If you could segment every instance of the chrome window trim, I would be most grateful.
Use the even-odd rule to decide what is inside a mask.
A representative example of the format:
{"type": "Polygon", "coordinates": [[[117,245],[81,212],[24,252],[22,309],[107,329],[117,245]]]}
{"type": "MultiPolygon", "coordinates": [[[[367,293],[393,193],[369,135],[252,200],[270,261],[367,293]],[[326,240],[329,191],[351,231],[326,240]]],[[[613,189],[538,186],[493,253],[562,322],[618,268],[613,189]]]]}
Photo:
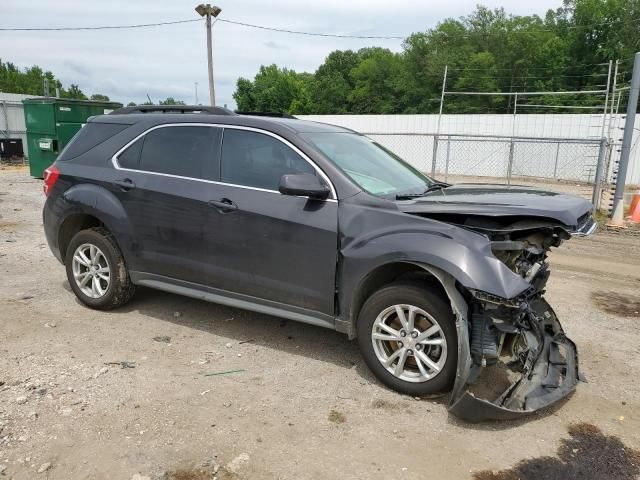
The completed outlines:
{"type": "Polygon", "coordinates": [[[278,190],[274,190],[210,180],[188,177],[165,173],[126,168],[119,165],[117,157],[134,143],[147,134],[152,131],[161,128],[179,126],[197,126],[217,128],[223,128],[221,140],[221,146],[224,139],[224,129],[228,128],[232,129],[250,131],[267,135],[272,137],[286,145],[290,148],[314,168],[314,170],[328,183],[331,193],[331,197],[322,201],[337,202],[337,194],[333,184],[323,170],[312,161],[307,155],[294,145],[282,137],[272,132],[253,127],[234,125],[207,123],[195,123],[171,123],[156,125],[146,130],[135,137],[116,152],[111,158],[111,162],[116,170],[135,172],[201,182],[247,189],[272,193],[282,195],[278,190]]]}

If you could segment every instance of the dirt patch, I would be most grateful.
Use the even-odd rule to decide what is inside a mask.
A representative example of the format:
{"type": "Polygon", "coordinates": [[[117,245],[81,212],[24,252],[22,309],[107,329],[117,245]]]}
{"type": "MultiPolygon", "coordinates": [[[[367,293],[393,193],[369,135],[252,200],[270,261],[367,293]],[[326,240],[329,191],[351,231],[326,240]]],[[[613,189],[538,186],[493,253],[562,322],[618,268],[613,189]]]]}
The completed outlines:
{"type": "Polygon", "coordinates": [[[334,423],[340,424],[346,422],[346,416],[342,413],[335,410],[331,410],[328,416],[328,420],[334,423]]]}
{"type": "Polygon", "coordinates": [[[386,400],[382,399],[376,399],[372,401],[372,407],[376,409],[392,410],[396,410],[400,408],[398,404],[390,402],[386,400]]]}
{"type": "Polygon", "coordinates": [[[600,291],[592,293],[592,300],[597,307],[607,313],[623,317],[640,317],[640,297],[628,295],[623,295],[613,292],[604,292],[600,291]]]}
{"type": "Polygon", "coordinates": [[[214,479],[219,480],[236,480],[240,477],[236,473],[229,471],[226,467],[212,466],[210,465],[205,467],[183,467],[170,470],[164,473],[160,478],[162,480],[210,480],[214,479]]]}
{"type": "Polygon", "coordinates": [[[179,469],[173,471],[167,472],[164,477],[164,480],[211,480],[212,476],[211,472],[207,470],[193,469],[179,469]]]}
{"type": "Polygon", "coordinates": [[[17,222],[0,220],[0,231],[9,232],[15,232],[17,224],[17,222]]]}
{"type": "Polygon", "coordinates": [[[598,427],[585,423],[578,423],[570,426],[568,430],[571,438],[562,440],[557,452],[558,457],[545,457],[523,460],[512,468],[496,472],[490,471],[484,471],[473,474],[474,480],[532,480],[536,479],[581,480],[599,480],[605,478],[609,480],[635,480],[640,473],[640,451],[632,449],[624,445],[617,437],[604,435],[598,427]]]}
{"type": "MultiPolygon", "coordinates": [[[[509,387],[520,375],[510,371],[506,364],[501,361],[496,364],[481,370],[480,375],[475,383],[469,387],[469,391],[479,398],[494,401],[500,397],[509,387]]],[[[504,358],[500,360],[506,360],[504,358]]]]}

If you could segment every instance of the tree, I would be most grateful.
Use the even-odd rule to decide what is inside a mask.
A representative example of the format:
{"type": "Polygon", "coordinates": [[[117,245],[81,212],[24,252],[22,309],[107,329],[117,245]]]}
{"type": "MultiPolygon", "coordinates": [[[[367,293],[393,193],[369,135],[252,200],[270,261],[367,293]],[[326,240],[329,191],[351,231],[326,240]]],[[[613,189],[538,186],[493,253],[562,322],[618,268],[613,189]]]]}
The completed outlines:
{"type": "Polygon", "coordinates": [[[168,97],[164,100],[159,100],[159,105],[185,105],[185,101],[177,100],[172,97],[168,97]]]}
{"type": "Polygon", "coordinates": [[[309,92],[311,103],[311,110],[316,114],[345,113],[352,111],[349,96],[355,85],[351,76],[351,72],[359,63],[361,59],[358,53],[351,50],[341,51],[337,50],[330,53],[316,71],[309,85],[309,92]]]}
{"type": "Polygon", "coordinates": [[[241,77],[237,80],[236,91],[233,95],[233,97],[236,101],[237,105],[239,111],[256,111],[256,101],[254,91],[254,84],[249,80],[241,77]]]}
{"type": "MultiPolygon", "coordinates": [[[[473,54],[453,85],[453,90],[458,91],[494,92],[499,90],[496,77],[498,76],[495,58],[490,52],[479,52],[473,54]],[[482,72],[480,76],[476,72],[482,72]]],[[[447,111],[454,112],[459,111],[463,113],[482,113],[495,111],[496,108],[504,104],[504,97],[496,96],[488,96],[456,97],[454,96],[449,105],[447,111]]]]}
{"type": "Polygon", "coordinates": [[[130,107],[136,106],[136,103],[134,102],[130,102],[125,106],[130,107]]]}
{"type": "Polygon", "coordinates": [[[237,87],[234,97],[237,103],[239,111],[278,112],[292,113],[295,109],[298,114],[306,108],[308,92],[307,88],[308,74],[299,74],[292,70],[285,68],[280,69],[275,65],[266,66],[262,65],[253,81],[240,77],[237,82],[237,87]]]}
{"type": "Polygon", "coordinates": [[[92,95],[91,95],[90,99],[94,101],[102,101],[107,102],[110,100],[108,96],[101,94],[94,94],[92,95]]]}
{"type": "Polygon", "coordinates": [[[39,66],[34,66],[27,68],[22,71],[11,62],[3,63],[0,58],[0,91],[33,95],[44,95],[44,79],[47,78],[51,90],[55,91],[55,87],[61,85],[50,71],[43,71],[39,66]]]}
{"type": "Polygon", "coordinates": [[[292,102],[289,109],[289,113],[294,114],[308,114],[313,113],[312,108],[313,102],[310,93],[310,88],[314,78],[313,74],[304,72],[297,74],[298,86],[298,93],[292,102]]]}
{"type": "Polygon", "coordinates": [[[75,84],[71,84],[68,90],[61,89],[61,97],[64,98],[77,99],[86,100],[87,96],[83,93],[79,86],[75,84]]]}
{"type": "MultiPolygon", "coordinates": [[[[302,74],[274,65],[261,67],[253,80],[239,78],[234,96],[240,110],[261,111],[290,111],[326,114],[355,113],[433,113],[438,111],[445,67],[448,67],[446,87],[449,91],[502,92],[594,90],[601,89],[606,72],[601,65],[619,58],[628,72],[632,54],[640,49],[640,0],[564,0],[563,6],[544,15],[513,16],[500,9],[490,9],[479,6],[470,15],[456,19],[445,19],[433,28],[411,34],[403,43],[403,51],[397,54],[378,47],[331,52],[313,74],[302,74]]],[[[513,95],[479,97],[475,96],[447,96],[444,113],[499,112],[513,112],[513,95]]],[[[544,104],[596,105],[602,103],[600,96],[580,96],[573,97],[544,96],[536,98],[536,102],[544,104]]]]}
{"type": "Polygon", "coordinates": [[[352,105],[352,112],[357,113],[401,113],[403,109],[402,101],[403,79],[402,71],[404,67],[401,55],[393,53],[386,49],[378,49],[361,53],[361,62],[352,70],[350,75],[354,83],[354,87],[348,97],[352,105]]]}

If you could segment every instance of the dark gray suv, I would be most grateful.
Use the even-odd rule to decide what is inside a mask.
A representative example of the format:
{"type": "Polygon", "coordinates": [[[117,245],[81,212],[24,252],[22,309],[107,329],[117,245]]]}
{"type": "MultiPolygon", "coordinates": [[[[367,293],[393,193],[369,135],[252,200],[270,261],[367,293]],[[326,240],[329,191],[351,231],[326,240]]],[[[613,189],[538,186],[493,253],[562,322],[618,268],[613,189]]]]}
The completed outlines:
{"type": "Polygon", "coordinates": [[[542,297],[549,272],[546,253],[572,236],[592,233],[591,203],[573,196],[515,186],[449,185],[429,178],[365,136],[344,128],[296,119],[240,115],[221,108],[183,107],[133,107],[90,119],[45,175],[44,229],[53,254],[66,266],[68,281],[78,298],[89,307],[106,310],[125,304],[139,285],[334,329],[357,339],[365,362],[381,382],[404,394],[423,395],[451,391],[451,412],[469,420],[515,417],[545,407],[573,391],[579,379],[575,345],[565,336],[553,310],[542,297]],[[511,372],[511,385],[497,398],[481,399],[468,390],[482,370],[503,361],[511,372]]]}

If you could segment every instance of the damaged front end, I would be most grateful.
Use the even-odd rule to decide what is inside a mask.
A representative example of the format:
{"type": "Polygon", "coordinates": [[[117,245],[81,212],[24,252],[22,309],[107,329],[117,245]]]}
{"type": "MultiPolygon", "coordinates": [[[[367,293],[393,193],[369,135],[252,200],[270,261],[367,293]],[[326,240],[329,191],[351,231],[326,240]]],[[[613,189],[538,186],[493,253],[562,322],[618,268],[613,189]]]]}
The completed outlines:
{"type": "Polygon", "coordinates": [[[450,409],[451,413],[468,421],[474,422],[490,419],[512,419],[548,406],[571,393],[576,387],[579,377],[577,351],[574,343],[566,337],[554,311],[539,294],[522,300],[516,306],[513,301],[506,304],[496,303],[496,299],[481,299],[480,292],[474,292],[479,295],[474,303],[470,324],[471,332],[470,353],[472,361],[471,367],[463,375],[467,377],[452,394],[450,409]],[[501,360],[506,368],[502,371],[511,382],[503,392],[493,399],[481,398],[465,387],[475,384],[483,367],[496,365],[501,360]]]}
{"type": "Polygon", "coordinates": [[[467,421],[476,422],[488,419],[513,419],[551,405],[573,392],[579,380],[577,351],[574,343],[566,337],[555,313],[543,297],[545,287],[549,274],[547,255],[551,247],[556,247],[571,235],[556,225],[532,228],[521,224],[495,230],[474,226],[490,237],[493,254],[519,276],[528,282],[529,287],[517,297],[506,299],[478,290],[466,290],[464,294],[468,310],[468,341],[461,342],[461,347],[469,351],[458,353],[468,361],[459,363],[458,374],[451,399],[450,412],[467,421]]]}

